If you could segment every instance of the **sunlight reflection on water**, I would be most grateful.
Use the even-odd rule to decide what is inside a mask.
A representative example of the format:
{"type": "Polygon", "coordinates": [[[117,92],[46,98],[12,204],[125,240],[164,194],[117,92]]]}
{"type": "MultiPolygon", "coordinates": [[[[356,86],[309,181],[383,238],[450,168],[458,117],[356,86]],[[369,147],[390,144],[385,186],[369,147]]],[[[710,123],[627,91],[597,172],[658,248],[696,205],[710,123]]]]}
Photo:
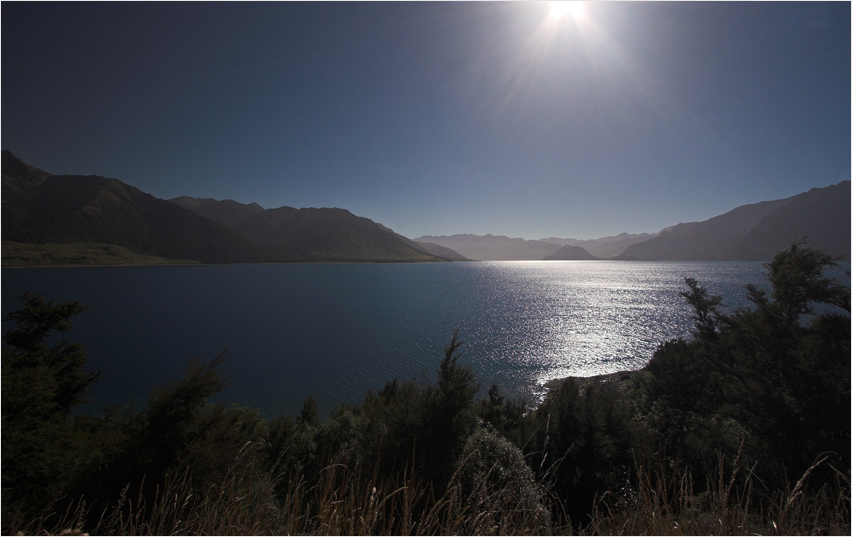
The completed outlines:
{"type": "MultiPolygon", "coordinates": [[[[543,385],[550,380],[570,376],[589,376],[642,368],[659,344],[670,339],[688,336],[692,312],[681,296],[684,276],[695,277],[712,293],[724,296],[729,307],[745,306],[742,289],[747,282],[759,282],[762,265],[755,263],[712,263],[542,262],[493,262],[476,267],[491,281],[492,307],[502,312],[501,317],[488,323],[491,328],[486,337],[501,340],[502,344],[491,350],[498,355],[479,357],[486,362],[513,362],[515,373],[528,372],[531,390],[524,395],[529,399],[538,400],[544,392],[543,385]]],[[[475,338],[471,345],[479,344],[479,340],[475,338]]]]}

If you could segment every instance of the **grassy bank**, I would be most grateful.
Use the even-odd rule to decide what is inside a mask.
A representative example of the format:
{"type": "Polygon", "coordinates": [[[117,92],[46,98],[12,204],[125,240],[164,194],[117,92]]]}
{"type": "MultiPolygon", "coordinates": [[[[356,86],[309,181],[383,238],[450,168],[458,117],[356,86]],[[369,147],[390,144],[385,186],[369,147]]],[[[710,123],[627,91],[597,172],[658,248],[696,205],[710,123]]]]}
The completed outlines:
{"type": "Polygon", "coordinates": [[[190,260],[177,260],[140,254],[119,246],[100,243],[52,243],[44,244],[22,243],[10,241],[2,241],[2,267],[9,267],[86,266],[188,264],[198,263],[190,260]]]}

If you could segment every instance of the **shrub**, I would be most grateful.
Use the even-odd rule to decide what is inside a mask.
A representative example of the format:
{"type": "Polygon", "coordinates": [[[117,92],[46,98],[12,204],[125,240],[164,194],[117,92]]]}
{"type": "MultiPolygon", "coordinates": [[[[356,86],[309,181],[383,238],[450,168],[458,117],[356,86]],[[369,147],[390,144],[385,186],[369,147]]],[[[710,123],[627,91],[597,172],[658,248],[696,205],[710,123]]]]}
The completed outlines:
{"type": "Polygon", "coordinates": [[[38,295],[25,293],[20,296],[25,305],[8,316],[17,323],[17,329],[8,331],[3,337],[2,368],[2,482],[4,506],[14,504],[27,512],[44,501],[46,496],[51,499],[65,492],[73,481],[75,472],[96,454],[87,451],[91,444],[89,430],[77,426],[71,415],[73,408],[85,401],[85,394],[91,384],[99,378],[99,372],[84,372],[86,353],[81,345],[63,340],[54,341],[55,332],[66,332],[72,329],[71,318],[87,309],[78,302],[48,302],[38,295]]]}

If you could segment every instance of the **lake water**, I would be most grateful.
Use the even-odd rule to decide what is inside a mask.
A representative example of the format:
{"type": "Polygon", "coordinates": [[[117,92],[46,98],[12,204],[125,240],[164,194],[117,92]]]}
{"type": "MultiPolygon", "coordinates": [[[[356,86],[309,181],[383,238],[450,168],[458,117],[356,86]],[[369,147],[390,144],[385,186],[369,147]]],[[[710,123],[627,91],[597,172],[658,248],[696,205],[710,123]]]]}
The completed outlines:
{"type": "Polygon", "coordinates": [[[692,312],[679,293],[685,289],[683,277],[693,277],[732,308],[748,305],[743,288],[748,283],[763,283],[761,263],[711,262],[532,261],[408,264],[255,265],[2,269],[3,330],[11,327],[5,315],[21,306],[17,291],[34,291],[51,300],[79,300],[91,308],[75,319],[75,330],[65,337],[83,344],[89,353],[89,369],[102,370],[102,380],[91,389],[88,410],[97,410],[108,404],[136,402],[138,408],[146,403],[151,388],[180,377],[191,355],[208,361],[228,347],[230,358],[222,368],[233,375],[229,387],[214,399],[258,408],[264,416],[298,413],[305,398],[314,393],[325,415],[341,403],[359,403],[368,389],[378,390],[395,377],[435,379],[435,371],[455,328],[464,342],[462,362],[473,366],[484,393],[495,382],[505,395],[539,401],[546,381],[570,375],[587,376],[643,367],[661,342],[689,334],[692,312]]]}

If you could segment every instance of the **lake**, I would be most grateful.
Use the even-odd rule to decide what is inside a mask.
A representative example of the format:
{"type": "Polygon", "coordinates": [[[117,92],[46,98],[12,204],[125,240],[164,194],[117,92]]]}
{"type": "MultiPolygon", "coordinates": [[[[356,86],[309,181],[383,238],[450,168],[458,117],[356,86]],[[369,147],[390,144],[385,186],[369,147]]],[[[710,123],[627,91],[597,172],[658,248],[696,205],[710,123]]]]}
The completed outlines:
{"type": "Polygon", "coordinates": [[[230,357],[222,369],[233,375],[229,387],[213,400],[255,407],[266,417],[298,413],[304,400],[314,393],[324,415],[342,403],[359,403],[368,389],[378,390],[395,377],[435,379],[437,367],[456,327],[464,343],[462,362],[472,366],[484,393],[495,382],[505,395],[539,402],[548,380],[568,376],[587,376],[643,367],[661,342],[690,334],[692,311],[681,296],[684,276],[695,278],[712,293],[723,296],[729,308],[748,305],[743,288],[748,283],[763,283],[761,263],[713,262],[521,261],[417,264],[329,264],[47,268],[2,270],[3,332],[11,327],[5,316],[21,306],[17,291],[35,291],[49,300],[78,300],[91,308],[75,318],[75,329],[64,337],[83,344],[89,353],[89,369],[102,370],[102,380],[92,387],[86,411],[97,411],[109,404],[146,403],[151,388],[181,377],[190,356],[210,360],[227,347],[230,357]]]}

